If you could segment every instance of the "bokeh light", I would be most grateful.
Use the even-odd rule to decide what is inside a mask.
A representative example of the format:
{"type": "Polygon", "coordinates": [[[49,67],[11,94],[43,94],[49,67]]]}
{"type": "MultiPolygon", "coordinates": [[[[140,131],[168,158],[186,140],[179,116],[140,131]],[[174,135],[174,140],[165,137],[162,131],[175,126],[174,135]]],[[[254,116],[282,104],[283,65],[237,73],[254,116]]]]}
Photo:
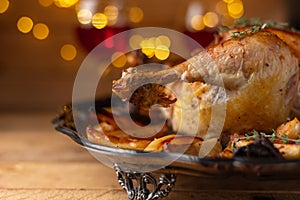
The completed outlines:
{"type": "Polygon", "coordinates": [[[113,48],[115,44],[115,42],[112,37],[108,37],[108,38],[104,40],[104,43],[105,47],[109,48],[113,48]]]}
{"type": "Polygon", "coordinates": [[[239,0],[235,1],[234,2],[227,5],[229,15],[233,18],[237,19],[238,18],[242,17],[244,13],[244,10],[243,3],[239,0]]]}
{"type": "Polygon", "coordinates": [[[20,18],[17,23],[17,27],[20,32],[24,33],[28,33],[32,30],[33,24],[33,22],[31,18],[23,16],[23,17],[20,18]]]}
{"type": "Polygon", "coordinates": [[[111,59],[112,65],[118,68],[124,67],[127,62],[127,58],[125,54],[121,52],[116,52],[112,55],[111,59]]]}
{"type": "Polygon", "coordinates": [[[45,7],[49,7],[53,2],[53,0],[39,0],[40,5],[44,6],[45,7]]]}
{"type": "Polygon", "coordinates": [[[235,0],[222,0],[226,3],[229,4],[233,2],[235,0]]]}
{"type": "Polygon", "coordinates": [[[108,26],[112,26],[116,24],[117,22],[118,17],[119,13],[119,11],[117,7],[112,5],[109,5],[104,8],[104,13],[107,18],[108,22],[107,23],[108,26]]]}
{"type": "Polygon", "coordinates": [[[77,18],[79,22],[79,23],[83,24],[87,24],[91,23],[92,19],[93,16],[91,11],[87,9],[82,9],[78,11],[77,14],[77,18]]]}
{"type": "Polygon", "coordinates": [[[105,14],[101,13],[96,13],[92,18],[92,23],[95,28],[100,29],[104,28],[107,25],[108,21],[108,20],[105,14]]]}
{"type": "Polygon", "coordinates": [[[216,4],[215,8],[216,12],[222,15],[224,15],[228,13],[227,5],[224,1],[220,1],[216,4]]]}
{"type": "Polygon", "coordinates": [[[63,59],[67,61],[75,60],[73,59],[75,58],[77,54],[77,50],[76,49],[72,44],[67,44],[63,45],[60,51],[60,54],[63,59]]]}
{"type": "Polygon", "coordinates": [[[156,45],[155,52],[155,57],[160,60],[164,60],[168,58],[170,54],[170,51],[168,47],[164,45],[158,45],[157,47],[156,45]]]}
{"type": "Polygon", "coordinates": [[[137,7],[131,7],[129,11],[129,20],[134,23],[138,23],[142,21],[144,16],[143,10],[141,8],[137,7]]]}
{"type": "Polygon", "coordinates": [[[132,35],[129,40],[129,44],[132,49],[140,49],[141,47],[140,45],[143,40],[143,37],[140,35],[132,35]]]}
{"type": "Polygon", "coordinates": [[[42,23],[37,23],[39,24],[34,25],[33,30],[33,34],[36,39],[42,40],[47,38],[49,34],[49,29],[47,25],[42,23]]]}
{"type": "Polygon", "coordinates": [[[62,8],[68,8],[74,5],[79,1],[77,0],[54,0],[54,3],[57,7],[62,8]]]}
{"type": "Polygon", "coordinates": [[[160,36],[158,36],[155,41],[155,45],[157,46],[162,45],[167,46],[165,47],[169,48],[171,44],[171,42],[168,36],[162,35],[160,36]]]}
{"type": "Polygon", "coordinates": [[[203,16],[201,15],[196,15],[192,17],[191,22],[191,26],[194,30],[199,31],[204,29],[205,27],[205,25],[203,21],[203,16]]]}
{"type": "Polygon", "coordinates": [[[141,49],[142,47],[142,52],[149,58],[153,57],[155,53],[155,39],[149,38],[151,39],[145,39],[140,43],[141,49]]]}
{"type": "Polygon", "coordinates": [[[117,7],[115,6],[110,5],[106,6],[104,10],[104,14],[106,15],[107,19],[112,21],[117,19],[118,15],[119,12],[117,7]]]}
{"type": "MultiPolygon", "coordinates": [[[[137,40],[143,39],[142,40],[139,45],[140,45],[143,54],[145,54],[148,58],[152,58],[154,55],[157,59],[162,60],[164,60],[168,58],[170,54],[170,52],[169,47],[171,46],[171,42],[169,37],[164,35],[159,35],[161,36],[156,37],[142,39],[142,38],[141,36],[136,36],[132,38],[132,40],[136,40],[135,42],[139,41],[137,40]]],[[[138,44],[134,43],[134,45],[136,45],[138,44]]]]}
{"type": "Polygon", "coordinates": [[[5,10],[6,12],[9,7],[9,1],[7,0],[0,0],[0,12],[1,14],[5,12],[5,10]]]}
{"type": "Polygon", "coordinates": [[[218,26],[219,19],[217,14],[213,12],[208,12],[204,15],[203,20],[203,22],[206,26],[211,28],[216,26],[217,24],[218,26]]]}

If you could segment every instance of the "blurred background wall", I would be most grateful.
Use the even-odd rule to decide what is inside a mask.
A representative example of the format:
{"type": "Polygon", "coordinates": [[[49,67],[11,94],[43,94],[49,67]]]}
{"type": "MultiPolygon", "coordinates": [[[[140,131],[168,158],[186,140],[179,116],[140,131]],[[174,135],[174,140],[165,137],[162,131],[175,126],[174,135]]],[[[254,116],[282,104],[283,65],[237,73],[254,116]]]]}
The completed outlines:
{"type": "Polygon", "coordinates": [[[76,73],[84,59],[94,45],[105,37],[129,28],[148,26],[164,27],[195,34],[216,31],[215,27],[219,25],[232,25],[235,19],[242,17],[253,17],[265,20],[273,20],[283,22],[289,22],[295,27],[299,27],[299,0],[293,0],[210,0],[192,0],[188,1],[178,0],[89,0],[0,0],[0,22],[1,26],[0,37],[0,93],[0,112],[21,111],[57,111],[60,106],[71,101],[72,89],[76,73]],[[95,20],[93,24],[93,15],[95,20]]]}

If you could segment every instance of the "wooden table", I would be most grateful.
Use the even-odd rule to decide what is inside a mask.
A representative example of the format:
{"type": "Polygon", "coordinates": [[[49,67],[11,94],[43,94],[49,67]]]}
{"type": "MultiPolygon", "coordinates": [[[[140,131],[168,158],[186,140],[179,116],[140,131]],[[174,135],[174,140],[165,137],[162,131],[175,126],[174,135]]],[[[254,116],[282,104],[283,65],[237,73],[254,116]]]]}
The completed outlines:
{"type": "MultiPolygon", "coordinates": [[[[84,149],[65,136],[55,131],[50,121],[56,115],[53,113],[45,113],[19,114],[0,114],[0,199],[9,200],[24,200],[28,199],[47,200],[80,200],[112,200],[127,199],[127,194],[118,183],[114,170],[101,164],[97,161],[84,149]]],[[[271,199],[293,200],[300,199],[300,184],[298,190],[288,191],[282,191],[236,190],[233,188],[218,186],[218,182],[212,182],[209,180],[203,180],[204,185],[209,185],[206,187],[196,186],[179,176],[174,189],[166,199],[182,200],[190,199],[219,200],[228,199],[232,200],[271,199]],[[215,183],[217,190],[210,186],[215,183]],[[187,189],[187,185],[192,186],[187,189]]]]}

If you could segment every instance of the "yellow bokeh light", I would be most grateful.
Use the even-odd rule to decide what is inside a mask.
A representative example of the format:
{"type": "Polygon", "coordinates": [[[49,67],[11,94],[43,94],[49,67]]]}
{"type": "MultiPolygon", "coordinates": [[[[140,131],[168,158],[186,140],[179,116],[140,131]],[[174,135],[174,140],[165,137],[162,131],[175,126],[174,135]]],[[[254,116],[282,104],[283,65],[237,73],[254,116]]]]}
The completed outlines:
{"type": "Polygon", "coordinates": [[[47,38],[49,34],[49,29],[47,25],[42,23],[40,23],[36,24],[33,28],[33,33],[34,37],[40,40],[42,40],[47,38]]]}
{"type": "Polygon", "coordinates": [[[226,3],[229,4],[233,2],[235,0],[222,0],[226,3]]]}
{"type": "Polygon", "coordinates": [[[111,60],[111,61],[113,65],[114,66],[118,68],[124,67],[127,62],[127,58],[125,54],[121,52],[116,52],[112,55],[111,60]]]}
{"type": "Polygon", "coordinates": [[[219,1],[216,5],[215,10],[216,8],[216,12],[222,15],[224,15],[228,13],[227,4],[223,1],[219,1]]]}
{"type": "Polygon", "coordinates": [[[129,18],[131,22],[138,23],[142,21],[144,16],[143,10],[141,8],[137,7],[132,7],[131,9],[130,7],[129,14],[129,18]]]}
{"type": "Polygon", "coordinates": [[[75,47],[73,45],[69,44],[64,44],[66,45],[63,45],[60,51],[60,54],[63,59],[67,61],[71,61],[72,60],[76,57],[77,53],[77,51],[75,47]]]}
{"type": "Polygon", "coordinates": [[[146,39],[141,42],[140,45],[142,49],[142,52],[149,58],[153,57],[155,53],[155,45],[153,39],[149,38],[151,39],[146,39]]]}
{"type": "Polygon", "coordinates": [[[163,45],[169,48],[171,44],[171,42],[168,36],[162,35],[160,36],[158,36],[155,41],[155,44],[156,46],[163,45]]]}
{"type": "Polygon", "coordinates": [[[79,1],[77,0],[54,0],[54,4],[58,7],[63,8],[68,8],[74,5],[79,1]]]}
{"type": "Polygon", "coordinates": [[[18,30],[23,33],[28,33],[32,30],[33,24],[33,22],[31,18],[27,17],[22,17],[18,20],[17,24],[18,30]]]}
{"type": "Polygon", "coordinates": [[[158,45],[157,47],[156,45],[155,53],[155,57],[160,60],[165,60],[169,57],[170,53],[170,51],[168,47],[164,45],[158,45]]]}
{"type": "Polygon", "coordinates": [[[115,6],[110,5],[106,6],[104,10],[104,14],[105,14],[108,20],[113,21],[117,19],[118,15],[119,12],[117,7],[115,6]]]}
{"type": "Polygon", "coordinates": [[[45,6],[43,7],[47,7],[50,6],[53,2],[53,0],[39,0],[40,5],[45,6]]]}
{"type": "Polygon", "coordinates": [[[0,0],[0,12],[1,14],[5,12],[5,10],[6,12],[9,6],[9,1],[7,0],[0,0]]]}
{"type": "Polygon", "coordinates": [[[192,17],[191,22],[191,26],[194,30],[199,31],[204,29],[205,27],[205,25],[203,21],[203,16],[201,15],[196,15],[192,17]]]}
{"type": "Polygon", "coordinates": [[[243,3],[239,1],[237,1],[233,3],[227,5],[229,15],[234,18],[236,19],[242,17],[244,13],[244,10],[243,3]]]}
{"type": "Polygon", "coordinates": [[[132,35],[129,40],[129,44],[132,49],[140,49],[141,45],[140,47],[140,43],[143,41],[143,37],[140,35],[132,35]]]}
{"type": "Polygon", "coordinates": [[[212,12],[208,12],[204,15],[203,20],[203,22],[206,26],[211,28],[216,26],[218,24],[219,20],[218,15],[216,13],[212,12]]]}
{"type": "Polygon", "coordinates": [[[107,16],[102,13],[96,13],[92,18],[92,23],[95,28],[100,29],[104,28],[107,25],[108,21],[107,16]]]}
{"type": "Polygon", "coordinates": [[[77,18],[79,22],[79,23],[83,24],[87,24],[91,23],[92,19],[93,15],[92,17],[92,12],[90,10],[86,9],[82,9],[78,11],[77,14],[77,18]]]}

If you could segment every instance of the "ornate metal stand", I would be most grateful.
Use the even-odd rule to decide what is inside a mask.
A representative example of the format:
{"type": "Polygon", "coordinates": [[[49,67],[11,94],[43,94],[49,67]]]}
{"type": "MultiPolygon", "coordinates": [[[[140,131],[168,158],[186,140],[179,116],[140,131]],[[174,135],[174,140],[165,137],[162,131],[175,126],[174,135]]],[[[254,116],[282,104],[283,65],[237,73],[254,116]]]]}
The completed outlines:
{"type": "Polygon", "coordinates": [[[164,174],[156,175],[148,173],[133,172],[129,171],[129,172],[122,171],[120,167],[115,164],[114,166],[117,176],[119,184],[123,187],[123,189],[127,191],[128,197],[131,200],[152,200],[161,198],[166,197],[174,186],[176,181],[176,174],[164,174]]]}

